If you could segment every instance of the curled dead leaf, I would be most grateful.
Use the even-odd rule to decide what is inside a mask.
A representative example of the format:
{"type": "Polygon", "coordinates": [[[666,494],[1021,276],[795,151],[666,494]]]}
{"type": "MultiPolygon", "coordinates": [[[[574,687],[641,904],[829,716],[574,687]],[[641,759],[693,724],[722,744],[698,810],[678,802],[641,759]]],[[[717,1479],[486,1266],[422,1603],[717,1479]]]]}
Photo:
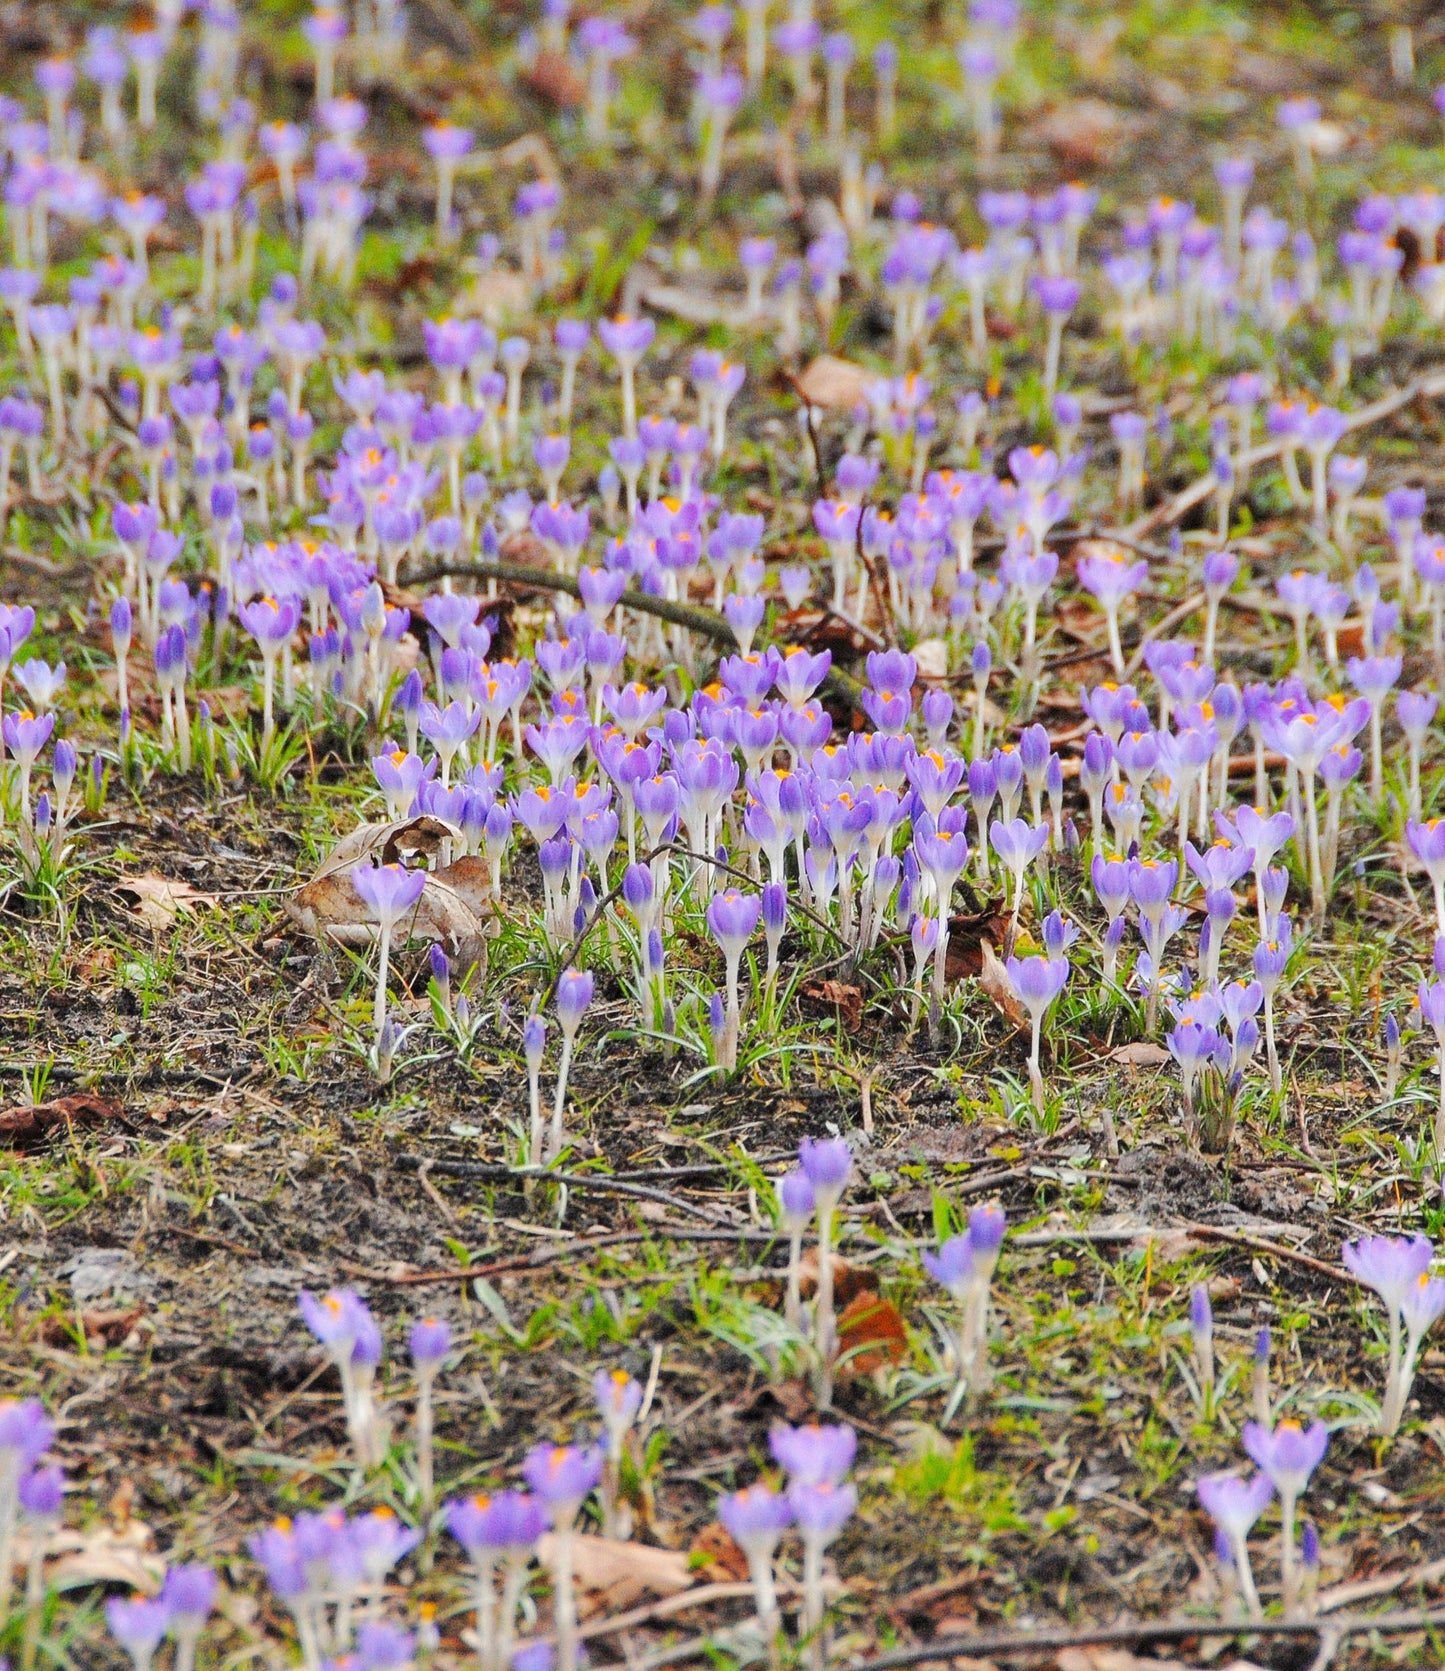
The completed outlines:
{"type": "Polygon", "coordinates": [[[945,976],[950,983],[966,977],[978,978],[983,968],[983,944],[985,940],[1001,943],[1008,930],[1008,917],[1000,914],[997,907],[991,905],[972,915],[955,915],[950,918],[948,947],[946,953],[945,976]]]}
{"type": "MultiPolygon", "coordinates": [[[[145,1306],[84,1311],[79,1314],[78,1323],[89,1345],[113,1348],[121,1345],[145,1316],[145,1306]]],[[[62,1349],[76,1345],[76,1316],[57,1313],[46,1318],[41,1325],[41,1339],[49,1346],[62,1349]]]]}
{"type": "Polygon", "coordinates": [[[1112,153],[1129,135],[1133,125],[1123,113],[1100,99],[1087,97],[1060,103],[1046,116],[1039,127],[1039,136],[1064,164],[1082,168],[1094,167],[1107,161],[1112,153]]]}
{"type": "Polygon", "coordinates": [[[1017,1028],[1022,1029],[1028,1025],[1026,1012],[1015,993],[1004,963],[997,955],[990,940],[986,936],[980,940],[981,969],[978,977],[980,988],[995,1004],[1004,1016],[1017,1028]]]}
{"type": "Polygon", "coordinates": [[[526,73],[525,80],[529,88],[541,98],[561,110],[577,109],[584,102],[585,90],[580,76],[563,54],[543,50],[537,56],[526,73]]]}
{"type": "MultiPolygon", "coordinates": [[[[871,1280],[867,1272],[838,1255],[831,1255],[830,1260],[833,1277],[835,1306],[846,1307],[859,1295],[869,1290],[871,1280]]],[[[803,1298],[810,1298],[816,1293],[819,1268],[816,1248],[811,1246],[804,1249],[799,1261],[799,1278],[800,1292],[803,1298]]]]}
{"type": "Polygon", "coordinates": [[[1128,1043],[1117,1048],[1109,1053],[1108,1060],[1125,1065],[1139,1067],[1167,1066],[1172,1059],[1167,1049],[1151,1041],[1142,1040],[1128,1043]]]}
{"type": "Polygon", "coordinates": [[[949,650],[945,641],[937,637],[929,637],[918,641],[912,648],[919,676],[925,679],[945,679],[949,672],[949,650]]]}
{"type": "Polygon", "coordinates": [[[179,915],[191,915],[197,907],[219,905],[218,896],[198,890],[187,882],[165,877],[153,870],[138,876],[118,878],[114,890],[134,916],[146,926],[158,932],[171,928],[179,915]]]}
{"type": "MultiPolygon", "coordinates": [[[[445,857],[449,844],[460,844],[461,832],[443,820],[426,815],[393,823],[361,825],[342,839],[322,863],[313,877],[286,903],[287,916],[307,936],[361,949],[374,941],[378,922],[352,885],[351,872],[364,862],[399,863],[413,869],[424,860],[445,857]]],[[[431,870],[419,902],[398,926],[397,941],[440,942],[447,950],[459,975],[485,961],[487,936],[495,926],[488,865],[476,856],[465,855],[431,870]]]]}

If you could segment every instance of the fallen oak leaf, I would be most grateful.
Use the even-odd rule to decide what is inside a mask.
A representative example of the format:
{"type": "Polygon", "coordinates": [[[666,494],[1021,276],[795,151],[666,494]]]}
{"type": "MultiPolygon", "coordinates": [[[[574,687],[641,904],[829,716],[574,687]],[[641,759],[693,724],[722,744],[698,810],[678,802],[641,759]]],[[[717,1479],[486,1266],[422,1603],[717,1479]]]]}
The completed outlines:
{"type": "Polygon", "coordinates": [[[19,1147],[37,1141],[56,1128],[101,1124],[124,1118],[125,1110],[119,1102],[88,1092],[78,1092],[43,1103],[15,1106],[0,1112],[0,1145],[19,1147]]]}
{"type": "MultiPolygon", "coordinates": [[[[285,907],[288,918],[307,936],[365,950],[375,940],[379,924],[352,884],[352,870],[374,858],[381,864],[401,863],[415,869],[422,860],[441,856],[446,843],[462,844],[461,832],[444,820],[425,815],[393,823],[361,825],[342,839],[285,907]]],[[[474,966],[485,966],[487,935],[495,929],[488,864],[475,856],[463,856],[430,872],[419,903],[398,923],[397,946],[411,940],[442,943],[451,957],[458,977],[474,966]]]]}
{"type": "Polygon", "coordinates": [[[945,978],[950,984],[966,977],[978,978],[982,973],[984,964],[983,947],[984,940],[1001,942],[1008,932],[1008,917],[1001,913],[998,905],[988,905],[975,914],[950,916],[949,936],[945,965],[945,978]]]}
{"type": "Polygon", "coordinates": [[[1124,1044],[1111,1051],[1106,1059],[1124,1065],[1138,1067],[1167,1066],[1173,1059],[1166,1048],[1148,1040],[1140,1040],[1124,1044]]]}
{"type": "Polygon", "coordinates": [[[801,398],[813,407],[851,411],[866,399],[866,391],[876,378],[863,367],[843,358],[825,354],[815,358],[795,381],[794,387],[801,398]]]}
{"type": "Polygon", "coordinates": [[[166,877],[152,870],[138,876],[118,878],[114,891],[132,901],[127,909],[147,927],[159,932],[172,928],[178,916],[192,914],[197,907],[219,905],[219,896],[195,889],[190,883],[166,877]]]}
{"type": "Polygon", "coordinates": [[[566,57],[553,51],[542,50],[523,74],[525,83],[538,97],[560,110],[578,109],[585,100],[585,89],[580,76],[566,57]]]}

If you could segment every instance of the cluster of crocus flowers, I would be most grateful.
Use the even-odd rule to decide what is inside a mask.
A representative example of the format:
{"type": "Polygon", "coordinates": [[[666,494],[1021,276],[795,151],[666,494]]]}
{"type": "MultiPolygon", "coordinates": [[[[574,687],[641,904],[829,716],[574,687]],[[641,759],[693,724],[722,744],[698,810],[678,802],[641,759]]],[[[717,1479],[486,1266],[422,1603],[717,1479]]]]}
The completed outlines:
{"type": "MultiPolygon", "coordinates": [[[[1243,1425],[1243,1447],[1259,1471],[1249,1480],[1228,1472],[1204,1476],[1195,1483],[1200,1503],[1216,1525],[1218,1558],[1237,1586],[1248,1616],[1257,1620],[1263,1613],[1251,1566],[1247,1542],[1250,1531],[1275,1496],[1279,1497],[1281,1522],[1280,1566],[1281,1596],[1286,1613],[1293,1611],[1299,1599],[1301,1554],[1296,1542],[1297,1507],[1327,1450],[1329,1434],[1324,1422],[1316,1421],[1307,1428],[1287,1418],[1270,1429],[1254,1421],[1243,1425]]],[[[1305,1540],[1308,1566],[1318,1566],[1318,1536],[1307,1526],[1305,1540]]]]}
{"type": "Polygon", "coordinates": [[[795,1528],[803,1551],[802,1608],[799,1620],[799,1642],[812,1666],[820,1669],[827,1664],[824,1556],[858,1506],[856,1488],[845,1479],[856,1456],[857,1434],[847,1425],[777,1426],[770,1436],[770,1453],[789,1478],[781,1493],[761,1482],[732,1494],[719,1505],[719,1520],[745,1554],[753,1587],[757,1626],[771,1658],[778,1654],[781,1618],[774,1567],[777,1548],[788,1528],[795,1528]]]}
{"type": "Polygon", "coordinates": [[[1343,1262],[1362,1285],[1376,1293],[1386,1310],[1388,1321],[1387,1369],[1385,1390],[1377,1430],[1387,1439],[1397,1432],[1408,1400],[1422,1340],[1445,1311],[1445,1278],[1430,1275],[1436,1250],[1425,1236],[1403,1237],[1367,1236],[1343,1246],[1343,1262]]]}
{"type": "Polygon", "coordinates": [[[780,1220],[789,1237],[790,1251],[785,1312],[789,1322],[801,1331],[812,1347],[816,1398],[820,1410],[828,1410],[832,1401],[838,1343],[834,1298],[835,1215],[852,1174],[852,1155],[846,1140],[839,1138],[805,1139],[800,1143],[797,1167],[782,1177],[778,1186],[780,1220]],[[816,1228],[816,1290],[810,1313],[805,1316],[800,1297],[800,1270],[802,1239],[810,1223],[816,1228]]]}

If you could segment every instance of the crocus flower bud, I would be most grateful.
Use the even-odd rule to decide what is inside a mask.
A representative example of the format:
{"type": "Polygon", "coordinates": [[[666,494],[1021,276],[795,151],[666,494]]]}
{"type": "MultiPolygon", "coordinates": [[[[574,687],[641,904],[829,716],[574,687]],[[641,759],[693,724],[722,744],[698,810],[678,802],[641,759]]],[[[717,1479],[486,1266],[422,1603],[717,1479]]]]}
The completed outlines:
{"type": "Polygon", "coordinates": [[[451,965],[444,948],[435,942],[430,949],[429,958],[431,976],[435,983],[443,1007],[448,1008],[450,1004],[451,965]]]}
{"type": "Polygon", "coordinates": [[[409,1332],[408,1343],[412,1361],[418,1372],[434,1374],[451,1349],[452,1343],[451,1331],[445,1322],[434,1318],[424,1318],[417,1321],[409,1332]]]}
{"type": "Polygon", "coordinates": [[[1212,1412],[1214,1372],[1213,1320],[1208,1290],[1202,1283],[1193,1287],[1191,1294],[1190,1323],[1194,1358],[1205,1406],[1206,1420],[1212,1412]]]}

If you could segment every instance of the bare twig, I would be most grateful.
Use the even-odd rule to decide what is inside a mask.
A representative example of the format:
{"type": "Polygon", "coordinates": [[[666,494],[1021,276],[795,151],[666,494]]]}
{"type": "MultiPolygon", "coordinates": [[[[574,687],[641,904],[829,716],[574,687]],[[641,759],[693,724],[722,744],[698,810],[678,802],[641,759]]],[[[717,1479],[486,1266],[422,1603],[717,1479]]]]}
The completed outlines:
{"type": "MultiPolygon", "coordinates": [[[[620,1195],[656,1202],[721,1228],[726,1227],[728,1221],[712,1211],[673,1193],[653,1186],[629,1182],[600,1174],[561,1172],[539,1166],[513,1167],[498,1163],[455,1161],[440,1159],[422,1163],[416,1168],[419,1178],[424,1167],[436,1176],[466,1180],[504,1182],[533,1180],[563,1184],[570,1189],[620,1195]]],[[[410,1156],[400,1163],[407,1170],[411,1169],[410,1156]]]]}
{"type": "MultiPolygon", "coordinates": [[[[542,591],[562,591],[580,599],[580,585],[574,576],[517,563],[476,561],[435,563],[407,572],[404,585],[421,586],[446,577],[498,580],[542,591]]],[[[730,654],[740,649],[732,628],[723,616],[704,606],[656,597],[630,588],[619,599],[620,606],[682,626],[721,645],[730,654]]],[[[850,675],[834,666],[825,677],[824,684],[832,687],[842,699],[857,706],[863,687],[850,675]]]]}
{"type": "MultiPolygon", "coordinates": [[[[1096,1645],[1122,1645],[1223,1636],[1318,1636],[1339,1641],[1353,1635],[1398,1634],[1426,1630],[1445,1623],[1444,1608],[1368,1615],[1346,1615],[1327,1620],[1306,1618],[1253,1620],[1246,1623],[1174,1618],[1151,1621],[1132,1620],[1075,1628],[967,1633],[850,1662],[841,1671],[896,1671],[926,1662],[1011,1657],[1016,1655],[1055,1653],[1066,1648],[1096,1645]]],[[[615,1671],[610,1667],[600,1667],[598,1671],[615,1671]]]]}
{"type": "MultiPolygon", "coordinates": [[[[1136,540],[1179,521],[1192,509],[1209,498],[1218,485],[1211,473],[1198,478],[1186,488],[1130,524],[1122,533],[1130,540],[1136,540]]],[[[1381,421],[1420,397],[1445,393],[1445,370],[1437,370],[1383,396],[1374,402],[1347,415],[1346,432],[1351,432],[1381,421]]],[[[1285,449],[1282,441],[1270,441],[1249,449],[1234,462],[1241,476],[1254,466],[1279,458],[1285,449]]]]}
{"type": "Polygon", "coordinates": [[[679,1242],[710,1243],[744,1242],[771,1245],[778,1240],[777,1232],[740,1226],[732,1229],[700,1229],[662,1224],[643,1228],[569,1239],[558,1245],[473,1266],[457,1266],[444,1269],[412,1271],[380,1270],[341,1261],[341,1268],[349,1275],[371,1282],[390,1286],[407,1287],[466,1281],[527,1270],[575,1260],[579,1254],[660,1238],[679,1242]]]}

